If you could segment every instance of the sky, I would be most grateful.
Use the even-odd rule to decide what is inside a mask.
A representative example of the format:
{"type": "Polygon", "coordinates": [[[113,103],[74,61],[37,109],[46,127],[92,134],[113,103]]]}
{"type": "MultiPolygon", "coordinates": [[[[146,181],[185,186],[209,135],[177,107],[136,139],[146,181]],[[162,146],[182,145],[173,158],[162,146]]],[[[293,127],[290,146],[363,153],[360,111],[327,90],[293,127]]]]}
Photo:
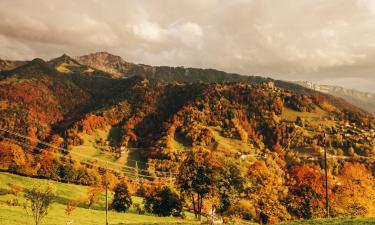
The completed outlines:
{"type": "Polygon", "coordinates": [[[45,59],[54,58],[66,53],[72,56],[104,51],[121,56],[127,61],[152,65],[160,65],[211,68],[248,75],[257,75],[286,80],[306,80],[324,84],[337,85],[364,91],[375,92],[375,0],[214,0],[45,0],[0,0],[0,58],[29,60],[38,57],[45,59]]]}

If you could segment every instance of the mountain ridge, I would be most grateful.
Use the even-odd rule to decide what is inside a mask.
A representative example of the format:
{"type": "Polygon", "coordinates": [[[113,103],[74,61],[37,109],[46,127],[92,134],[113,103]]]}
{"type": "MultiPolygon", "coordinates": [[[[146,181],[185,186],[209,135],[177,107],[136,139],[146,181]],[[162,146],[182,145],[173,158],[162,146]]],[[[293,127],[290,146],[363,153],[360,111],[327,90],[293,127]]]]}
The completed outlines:
{"type": "Polygon", "coordinates": [[[329,94],[339,97],[340,97],[346,100],[350,103],[362,108],[370,112],[375,115],[375,93],[365,92],[360,91],[353,89],[349,89],[339,86],[319,84],[307,81],[296,81],[295,83],[313,90],[329,94]]]}
{"type": "Polygon", "coordinates": [[[27,63],[27,61],[11,60],[5,60],[0,58],[0,71],[3,71],[10,70],[23,65],[27,63]]]}
{"type": "MultiPolygon", "coordinates": [[[[90,67],[76,62],[66,55],[47,61],[38,58],[14,69],[0,72],[0,159],[1,169],[28,176],[38,176],[65,182],[96,186],[102,184],[104,177],[100,175],[109,160],[122,172],[124,167],[133,166],[138,169],[133,160],[141,161],[144,167],[140,173],[150,181],[159,181],[157,171],[179,174],[186,170],[179,170],[189,155],[201,152],[210,153],[204,163],[212,162],[222,166],[214,171],[228,173],[227,190],[237,190],[231,183],[232,174],[245,181],[244,188],[258,185],[258,189],[249,193],[247,189],[241,190],[241,198],[262,211],[264,206],[253,196],[258,195],[273,204],[267,206],[274,221],[281,221],[290,218],[303,218],[298,212],[311,202],[302,191],[302,199],[307,203],[300,206],[300,190],[306,190],[305,184],[300,186],[296,180],[304,181],[309,188],[313,183],[319,196],[314,193],[310,194],[322,206],[324,202],[324,192],[319,183],[323,180],[322,157],[323,147],[326,147],[330,162],[329,178],[333,197],[344,202],[353,198],[350,189],[347,195],[340,189],[347,186],[340,183],[345,181],[341,175],[350,166],[349,174],[359,170],[368,177],[375,171],[375,119],[373,115],[337,97],[300,86],[294,83],[255,76],[242,76],[211,69],[135,66],[128,70],[123,78],[95,69],[89,73],[83,68],[90,67]],[[37,139],[61,148],[53,149],[33,141],[37,139]],[[18,139],[12,132],[27,137],[21,142],[11,142],[18,139]],[[280,210],[274,213],[275,205],[280,210]],[[292,199],[291,203],[284,199],[292,199]]],[[[360,200],[361,208],[355,215],[371,216],[373,189],[374,185],[367,180],[369,196],[355,196],[360,200]]],[[[352,205],[341,204],[333,207],[339,212],[352,210],[352,205]]],[[[111,179],[123,179],[121,174],[113,171],[111,179]]],[[[364,186],[355,179],[355,189],[361,190],[364,186]]],[[[320,206],[313,209],[319,217],[322,211],[320,206]]],[[[196,160],[203,159],[198,154],[196,160]]]]}

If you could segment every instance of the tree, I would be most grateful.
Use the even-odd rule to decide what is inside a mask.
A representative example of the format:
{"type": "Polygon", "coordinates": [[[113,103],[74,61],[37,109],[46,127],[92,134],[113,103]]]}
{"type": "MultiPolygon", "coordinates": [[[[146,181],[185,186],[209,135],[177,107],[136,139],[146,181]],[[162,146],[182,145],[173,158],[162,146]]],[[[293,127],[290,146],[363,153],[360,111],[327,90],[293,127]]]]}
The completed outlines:
{"type": "Polygon", "coordinates": [[[114,190],[114,189],[117,185],[119,182],[118,178],[112,173],[111,173],[107,171],[102,177],[102,186],[104,186],[104,188],[107,184],[108,185],[108,189],[110,190],[114,190]]]}
{"type": "Polygon", "coordinates": [[[25,195],[27,202],[25,206],[25,208],[28,213],[31,211],[35,225],[40,225],[42,220],[48,213],[49,208],[52,202],[55,197],[55,191],[52,185],[50,185],[50,184],[45,186],[41,185],[31,188],[33,189],[26,190],[25,195]]]}
{"type": "Polygon", "coordinates": [[[248,173],[245,178],[247,182],[245,186],[245,192],[251,203],[254,206],[256,218],[251,218],[262,223],[275,223],[289,218],[289,215],[285,206],[282,204],[286,190],[283,184],[282,176],[278,175],[279,171],[277,171],[275,167],[278,165],[271,164],[272,160],[267,164],[263,161],[258,160],[253,163],[249,168],[248,173]]]}
{"type": "Polygon", "coordinates": [[[44,150],[40,155],[38,162],[40,165],[40,167],[38,171],[38,174],[46,177],[50,177],[51,175],[51,174],[55,173],[56,167],[56,161],[55,156],[53,152],[48,150],[44,150]]]}
{"type": "Polygon", "coordinates": [[[76,208],[78,204],[78,201],[76,200],[70,200],[66,205],[65,214],[68,216],[70,216],[76,208]]]}
{"type": "Polygon", "coordinates": [[[196,219],[200,220],[203,206],[203,199],[214,190],[218,173],[220,168],[218,163],[214,154],[207,150],[201,148],[190,152],[186,159],[182,163],[180,167],[179,174],[177,182],[180,189],[188,196],[189,196],[192,202],[194,212],[196,219]]]}
{"type": "Polygon", "coordinates": [[[341,174],[339,177],[340,182],[337,188],[336,193],[335,206],[336,204],[336,214],[342,216],[365,216],[369,214],[374,213],[375,205],[375,182],[372,175],[370,171],[367,170],[365,166],[359,163],[345,163],[342,169],[341,174]]]}
{"type": "Polygon", "coordinates": [[[87,199],[88,205],[89,210],[94,204],[99,202],[99,198],[102,192],[103,192],[103,188],[100,186],[92,186],[88,187],[87,199]]]}
{"type": "Polygon", "coordinates": [[[0,167],[4,169],[8,170],[16,171],[26,164],[26,157],[24,152],[22,148],[19,146],[11,142],[7,141],[1,141],[0,144],[0,167]]]}
{"type": "MultiPolygon", "coordinates": [[[[290,175],[290,200],[289,209],[291,213],[298,217],[307,219],[312,218],[321,217],[325,215],[325,178],[323,173],[321,169],[315,166],[302,165],[304,166],[292,166],[289,173],[290,175]]],[[[332,182],[329,177],[328,185],[329,184],[328,190],[329,190],[328,194],[331,195],[331,188],[332,182]]]]}
{"type": "Polygon", "coordinates": [[[122,181],[115,187],[114,192],[115,192],[114,197],[112,204],[112,208],[119,212],[125,212],[132,204],[132,200],[129,192],[128,187],[125,181],[122,181]]]}
{"type": "Polygon", "coordinates": [[[244,184],[244,179],[241,171],[239,167],[235,161],[231,161],[228,159],[226,159],[221,169],[218,178],[216,185],[216,191],[215,191],[218,196],[219,200],[217,207],[220,213],[222,214],[230,209],[239,199],[240,193],[243,192],[244,184]]]}
{"type": "Polygon", "coordinates": [[[156,214],[160,216],[169,216],[173,213],[175,215],[181,215],[182,207],[178,194],[168,186],[164,186],[162,187],[156,187],[150,190],[146,195],[144,201],[145,205],[145,209],[149,212],[156,214]]]}

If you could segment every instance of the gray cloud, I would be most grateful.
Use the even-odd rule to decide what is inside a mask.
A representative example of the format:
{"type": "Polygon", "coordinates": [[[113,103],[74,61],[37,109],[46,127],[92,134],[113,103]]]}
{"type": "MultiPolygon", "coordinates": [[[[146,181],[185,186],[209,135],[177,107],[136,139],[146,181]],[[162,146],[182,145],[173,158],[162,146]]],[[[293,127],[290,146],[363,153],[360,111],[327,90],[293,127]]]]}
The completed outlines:
{"type": "Polygon", "coordinates": [[[183,1],[167,0],[159,1],[133,0],[119,0],[103,1],[97,0],[65,1],[33,0],[1,0],[0,5],[0,57],[12,59],[30,59],[35,57],[50,58],[55,57],[65,52],[72,55],[78,55],[98,51],[107,51],[120,55],[128,61],[156,65],[179,65],[221,69],[226,71],[267,76],[288,80],[309,80],[321,83],[335,84],[367,91],[374,91],[375,81],[375,65],[373,61],[375,54],[375,0],[301,0],[297,1],[287,0],[282,1],[270,0],[189,0],[183,1]]]}

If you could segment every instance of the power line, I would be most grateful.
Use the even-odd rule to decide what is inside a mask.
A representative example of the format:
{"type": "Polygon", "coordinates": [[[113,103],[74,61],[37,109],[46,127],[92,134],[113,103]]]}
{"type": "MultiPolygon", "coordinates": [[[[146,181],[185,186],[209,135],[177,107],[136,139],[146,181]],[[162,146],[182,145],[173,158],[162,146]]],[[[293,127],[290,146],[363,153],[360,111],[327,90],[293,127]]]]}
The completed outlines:
{"type": "MultiPolygon", "coordinates": [[[[2,137],[12,142],[20,145],[26,147],[33,149],[37,149],[41,151],[44,151],[44,149],[30,145],[26,143],[22,142],[0,135],[0,137],[2,137]]],[[[118,173],[126,175],[128,177],[135,178],[135,174],[131,172],[127,171],[122,171],[115,169],[105,169],[107,170],[118,173]]],[[[165,177],[151,176],[140,174],[138,174],[138,177],[143,178],[158,178],[159,180],[170,179],[175,179],[175,177],[165,177]]],[[[87,162],[83,162],[83,164],[91,165],[92,167],[96,167],[97,165],[87,162]]],[[[59,154],[62,156],[66,156],[59,152],[56,153],[59,154]]],[[[36,155],[36,153],[31,153],[34,155],[36,155]]],[[[75,161],[77,161],[76,159],[75,161]]]]}
{"type": "MultiPolygon", "coordinates": [[[[133,167],[132,167],[116,163],[106,160],[105,160],[82,154],[60,147],[52,145],[48,143],[35,138],[31,138],[27,136],[2,128],[0,128],[0,130],[4,131],[10,134],[16,135],[16,136],[20,137],[33,141],[35,141],[46,146],[54,148],[67,153],[74,154],[81,157],[90,158],[93,160],[97,161],[101,161],[101,162],[110,164],[115,166],[119,166],[134,170],[137,168],[133,167]]],[[[155,171],[155,173],[172,175],[170,174],[178,175],[178,173],[173,172],[155,171]]],[[[138,169],[138,171],[145,172],[149,172],[149,171],[141,169],[138,169]]],[[[148,165],[147,162],[146,165],[148,165]]]]}

